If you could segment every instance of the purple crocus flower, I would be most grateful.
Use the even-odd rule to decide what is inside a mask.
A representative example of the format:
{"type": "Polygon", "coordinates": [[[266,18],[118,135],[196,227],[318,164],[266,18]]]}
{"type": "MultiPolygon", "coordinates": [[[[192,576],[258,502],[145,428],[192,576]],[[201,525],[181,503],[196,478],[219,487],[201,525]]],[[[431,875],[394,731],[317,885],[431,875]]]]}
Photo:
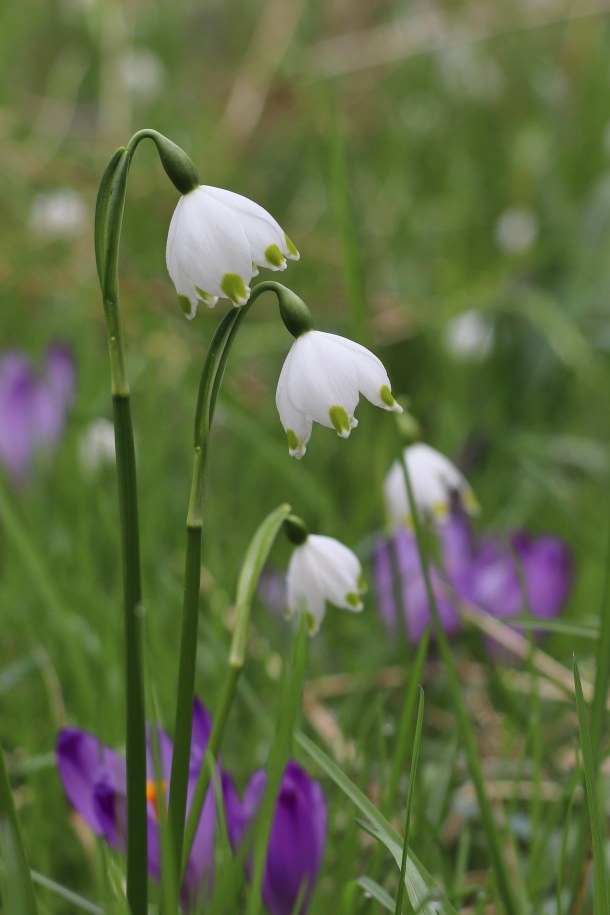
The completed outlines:
{"type": "MultiPolygon", "coordinates": [[[[126,828],[126,763],[122,756],[102,744],[94,735],[75,728],[66,728],[59,732],[56,749],[59,774],[70,803],[96,834],[104,838],[114,850],[124,851],[126,828]]],[[[153,734],[149,725],[147,738],[148,866],[151,876],[158,880],[161,872],[161,852],[159,828],[158,804],[167,802],[166,794],[170,781],[173,748],[170,738],[159,726],[156,730],[159,760],[159,781],[156,777],[153,734]],[[164,797],[159,798],[159,786],[164,797]]],[[[181,896],[183,910],[189,911],[210,886],[212,877],[215,812],[214,793],[209,788],[182,885],[181,896]]],[[[193,713],[192,740],[187,805],[189,809],[211,730],[211,717],[202,704],[195,698],[193,713]]]]}
{"type": "Polygon", "coordinates": [[[75,367],[71,351],[68,347],[56,343],[47,349],[43,376],[36,372],[29,358],[20,352],[10,351],[0,357],[0,462],[11,477],[18,482],[24,482],[30,473],[35,455],[40,451],[50,451],[57,447],[63,433],[68,410],[74,397],[75,381],[75,367]]]}
{"type": "MultiPolygon", "coordinates": [[[[262,887],[263,902],[271,915],[305,915],[321,865],[325,846],[327,821],[327,808],[320,784],[311,778],[295,760],[289,760],[284,771],[275,808],[269,840],[262,887]],[[300,899],[301,903],[297,913],[294,908],[300,899]]],[[[239,846],[252,823],[260,806],[266,782],[266,773],[261,770],[254,773],[245,790],[243,801],[239,800],[231,775],[223,774],[223,792],[229,837],[234,850],[239,846]]],[[[248,877],[251,878],[251,862],[247,866],[248,877]]]]}
{"type": "MultiPolygon", "coordinates": [[[[440,560],[431,562],[431,582],[443,627],[449,633],[456,631],[460,624],[459,615],[451,595],[481,607],[497,618],[506,618],[529,612],[534,616],[547,619],[558,615],[566,600],[571,586],[571,555],[567,546],[556,537],[548,536],[533,538],[524,533],[513,534],[508,543],[486,535],[477,544],[468,518],[463,511],[455,510],[445,522],[436,526],[440,560]]],[[[382,618],[390,631],[395,634],[397,615],[396,602],[398,598],[410,641],[417,644],[431,619],[414,533],[404,528],[398,528],[389,540],[378,539],[373,552],[373,576],[382,618]]]]}

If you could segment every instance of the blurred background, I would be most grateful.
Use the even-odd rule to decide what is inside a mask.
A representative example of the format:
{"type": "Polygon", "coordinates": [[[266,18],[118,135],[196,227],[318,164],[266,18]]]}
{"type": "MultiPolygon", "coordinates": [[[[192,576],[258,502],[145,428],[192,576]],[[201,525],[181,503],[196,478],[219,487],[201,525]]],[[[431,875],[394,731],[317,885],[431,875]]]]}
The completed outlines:
{"type": "MultiPolygon", "coordinates": [[[[3,630],[0,652],[0,738],[9,751],[36,867],[83,889],[91,877],[77,871],[83,848],[71,830],[59,852],[54,837],[69,817],[53,765],[54,733],[69,720],[117,745],[123,738],[120,586],[114,468],[82,455],[92,422],[111,416],[105,330],[93,254],[93,213],[99,179],[111,153],[141,127],[154,127],[185,148],[205,182],[254,198],[278,219],[302,253],[280,278],[307,301],[319,328],[352,337],[377,352],[388,368],[395,393],[407,396],[426,441],[456,461],[472,483],[482,507],[478,525],[500,535],[516,529],[559,535],[573,550],[575,579],[565,618],[586,621],[597,615],[604,573],[609,475],[610,3],[583,0],[367,2],[300,0],[118,3],[113,0],[53,0],[47,3],[4,4],[0,17],[0,203],[4,230],[0,258],[0,341],[3,352],[21,350],[42,378],[49,344],[69,346],[77,369],[74,393],[61,438],[36,453],[25,475],[4,469],[1,481],[0,584],[3,630]]],[[[314,530],[338,537],[367,556],[371,539],[383,526],[382,481],[396,453],[391,418],[362,402],[359,427],[347,443],[318,426],[302,463],[291,460],[273,402],[277,378],[290,342],[272,299],[262,298],[250,314],[231,356],[217,418],[209,478],[199,690],[212,707],[228,645],[227,623],[240,560],[257,524],[275,505],[288,500],[314,530]]],[[[192,421],[202,358],[223,306],[185,322],[165,267],[165,236],[177,197],[148,143],[140,146],[131,172],[122,244],[121,283],[138,452],[150,677],[162,721],[173,713],[186,509],[190,482],[192,421]]],[[[268,615],[260,602],[252,645],[252,667],[226,755],[239,768],[245,734],[252,735],[247,765],[263,762],[273,722],[264,716],[289,638],[281,616],[268,615]]],[[[401,657],[405,646],[388,643],[371,598],[364,618],[329,613],[328,625],[312,648],[312,673],[371,673],[401,657]]],[[[383,718],[387,696],[353,690],[338,713],[345,731],[365,742],[383,718]]],[[[586,663],[591,644],[556,634],[546,647],[564,659],[576,648],[586,663]]],[[[284,568],[289,548],[279,545],[273,563],[284,568]]]]}

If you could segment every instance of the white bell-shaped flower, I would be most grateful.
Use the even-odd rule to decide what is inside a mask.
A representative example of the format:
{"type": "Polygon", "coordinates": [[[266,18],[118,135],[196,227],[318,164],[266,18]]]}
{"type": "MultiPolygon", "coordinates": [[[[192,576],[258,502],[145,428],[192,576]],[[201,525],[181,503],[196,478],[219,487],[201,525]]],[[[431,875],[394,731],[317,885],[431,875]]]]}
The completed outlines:
{"type": "MultiPolygon", "coordinates": [[[[452,504],[456,501],[470,514],[478,512],[478,504],[473,492],[466,479],[450,460],[439,452],[424,443],[418,443],[404,449],[403,456],[411,482],[415,501],[418,511],[439,521],[443,521],[449,516],[452,504]]],[[[384,482],[384,491],[387,515],[391,521],[398,524],[411,524],[411,514],[403,469],[397,459],[390,469],[384,482]]]]}
{"type": "Polygon", "coordinates": [[[304,455],[311,433],[313,420],[334,430],[345,439],[358,424],[354,414],[361,392],[373,405],[395,412],[402,412],[402,408],[392,396],[389,378],[381,361],[365,347],[338,335],[310,330],[297,336],[283,366],[277,386],[276,403],[282,424],[287,434],[290,455],[299,459],[304,455]]]}
{"type": "Polygon", "coordinates": [[[183,309],[189,320],[194,317],[200,300],[212,308],[221,297],[229,298],[237,307],[245,304],[250,294],[250,281],[261,266],[275,271],[285,269],[288,259],[299,260],[297,249],[272,216],[262,207],[245,197],[223,189],[201,185],[181,196],[173,215],[169,230],[166,253],[167,269],[176,288],[183,309]]]}
{"type": "Polygon", "coordinates": [[[305,613],[311,635],[317,632],[324,617],[326,601],[345,609],[358,612],[363,609],[362,596],[366,589],[359,560],[352,551],[336,539],[321,535],[310,535],[294,549],[287,572],[287,599],[289,615],[305,613]]]}

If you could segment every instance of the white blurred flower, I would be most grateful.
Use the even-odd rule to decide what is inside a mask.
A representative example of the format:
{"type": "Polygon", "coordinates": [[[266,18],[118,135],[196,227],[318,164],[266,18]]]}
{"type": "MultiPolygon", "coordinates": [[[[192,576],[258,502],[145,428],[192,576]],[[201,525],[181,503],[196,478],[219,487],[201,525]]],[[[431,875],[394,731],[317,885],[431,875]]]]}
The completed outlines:
{"type": "Polygon", "coordinates": [[[329,428],[334,428],[342,438],[347,438],[357,423],[354,414],[361,392],[373,405],[401,414],[402,409],[392,396],[390,382],[384,366],[374,354],[359,344],[337,335],[311,330],[297,336],[282,368],[276,392],[276,403],[282,424],[287,434],[290,455],[300,459],[305,453],[314,421],[329,428]]]}
{"type": "Polygon", "coordinates": [[[363,609],[362,596],[366,589],[363,578],[361,564],[353,552],[335,538],[319,535],[309,535],[302,544],[295,548],[290,561],[287,574],[287,599],[289,615],[305,613],[311,635],[317,632],[324,617],[326,602],[351,611],[359,611],[363,609]]]}
{"type": "Polygon", "coordinates": [[[80,195],[72,189],[66,188],[60,188],[50,191],[40,192],[34,197],[28,221],[31,230],[40,235],[50,237],[72,237],[80,231],[87,217],[86,206],[80,195]]]}
{"type": "Polygon", "coordinates": [[[145,47],[134,47],[125,52],[118,61],[118,71],[123,87],[133,94],[145,100],[150,101],[157,97],[164,86],[166,79],[165,68],[159,56],[150,49],[145,47]]]}
{"type": "MultiPolygon", "coordinates": [[[[449,459],[426,444],[418,443],[404,449],[403,458],[408,470],[418,511],[439,521],[446,520],[449,515],[453,501],[457,499],[464,510],[471,514],[478,512],[478,506],[475,496],[466,479],[449,459]]],[[[387,514],[392,523],[411,525],[411,515],[403,469],[397,459],[390,469],[384,482],[384,492],[387,514]]]]}
{"type": "Polygon", "coordinates": [[[466,311],[452,319],[448,324],[445,331],[445,344],[448,351],[456,357],[466,360],[483,360],[490,354],[494,340],[494,330],[492,325],[476,308],[466,311]]]}
{"type": "Polygon", "coordinates": [[[538,221],[536,216],[532,211],[522,208],[514,207],[504,211],[497,220],[495,228],[495,239],[499,248],[510,253],[522,253],[528,250],[534,243],[538,235],[538,221]]]}
{"type": "Polygon", "coordinates": [[[260,206],[247,198],[226,190],[202,185],[183,195],[180,199],[174,212],[169,229],[166,254],[168,271],[175,286],[186,316],[191,319],[195,316],[199,300],[212,308],[221,297],[229,298],[237,307],[245,304],[250,294],[249,282],[261,266],[274,270],[285,270],[287,259],[299,260],[297,249],[272,216],[260,206]]]}
{"type": "Polygon", "coordinates": [[[99,471],[104,465],[114,463],[115,459],[115,446],[114,427],[112,422],[105,418],[97,418],[88,425],[81,435],[79,445],[79,455],[82,466],[87,473],[93,474],[99,471]]]}

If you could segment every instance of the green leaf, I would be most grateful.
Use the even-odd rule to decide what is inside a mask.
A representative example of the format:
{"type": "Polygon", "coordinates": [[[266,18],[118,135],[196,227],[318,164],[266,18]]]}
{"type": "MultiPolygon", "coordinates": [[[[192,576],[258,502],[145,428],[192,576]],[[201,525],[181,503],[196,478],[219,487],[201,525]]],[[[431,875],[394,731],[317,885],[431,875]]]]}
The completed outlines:
{"type": "Polygon", "coordinates": [[[105,259],[107,236],[108,213],[111,194],[114,181],[119,164],[127,150],[123,147],[119,147],[114,153],[108,163],[101,179],[96,202],[94,225],[95,252],[97,271],[100,284],[102,284],[105,270],[105,259]]]}
{"type": "Polygon", "coordinates": [[[600,814],[600,800],[598,792],[595,760],[587,718],[587,712],[576,658],[574,656],[574,677],[581,746],[583,755],[583,764],[587,799],[590,819],[593,853],[594,901],[594,915],[607,915],[610,911],[609,878],[605,852],[605,832],[600,814]]]}
{"type": "MultiPolygon", "coordinates": [[[[372,803],[332,760],[303,733],[297,730],[296,740],[305,751],[350,799],[354,804],[370,821],[366,828],[390,853],[400,869],[403,854],[402,839],[386,818],[377,809],[372,803]]],[[[432,877],[411,850],[406,865],[405,886],[409,900],[413,908],[426,915],[457,915],[456,911],[447,899],[443,890],[435,884],[432,877]]]]}
{"type": "Polygon", "coordinates": [[[382,907],[393,913],[395,907],[394,902],[390,896],[377,882],[366,876],[358,878],[357,883],[364,891],[367,895],[379,902],[382,907]]]}

